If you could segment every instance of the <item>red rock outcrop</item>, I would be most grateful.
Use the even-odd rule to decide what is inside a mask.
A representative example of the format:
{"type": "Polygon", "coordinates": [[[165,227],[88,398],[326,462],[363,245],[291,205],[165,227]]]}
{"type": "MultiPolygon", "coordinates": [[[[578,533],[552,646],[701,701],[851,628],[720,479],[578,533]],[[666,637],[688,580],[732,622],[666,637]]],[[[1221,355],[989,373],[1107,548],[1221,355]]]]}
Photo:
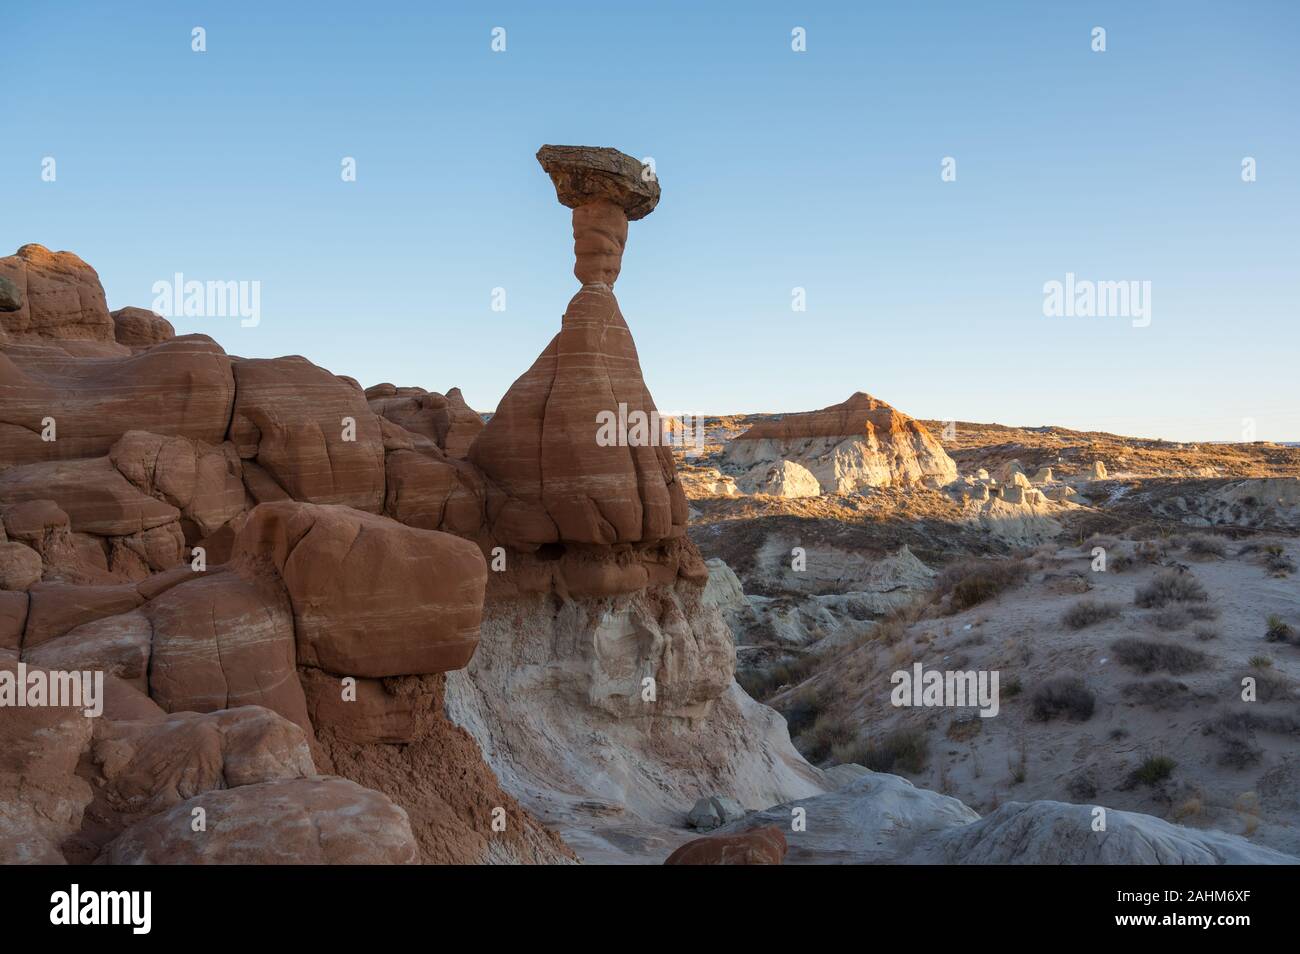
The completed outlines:
{"type": "Polygon", "coordinates": [[[245,578],[230,570],[217,570],[166,591],[143,608],[152,625],[152,650],[148,679],[149,695],[169,712],[192,711],[207,712],[244,705],[261,705],[310,730],[304,695],[296,674],[294,619],[288,598],[274,578],[245,578]]]}
{"type": "Polygon", "coordinates": [[[66,251],[54,252],[38,244],[23,245],[13,256],[0,258],[0,275],[12,282],[19,292],[21,306],[13,310],[0,311],[0,333],[13,342],[37,338],[52,339],[76,339],[106,342],[114,341],[114,322],[108,310],[103,290],[95,270],[74,254],[66,251]]]}
{"type": "Polygon", "coordinates": [[[256,705],[223,709],[209,714],[179,712],[158,721],[115,721],[102,723],[95,734],[90,756],[97,767],[97,792],[115,811],[126,814],[155,813],[202,793],[287,778],[308,778],[316,773],[304,730],[280,716],[256,705]]]}
{"type": "Polygon", "coordinates": [[[487,573],[485,558],[475,544],[451,535],[408,527],[389,519],[346,508],[287,502],[261,505],[255,509],[236,540],[233,562],[249,577],[257,577],[259,566],[270,566],[286,588],[293,611],[298,663],[344,676],[383,677],[441,672],[465,666],[477,645],[487,573]]]}
{"type": "Polygon", "coordinates": [[[340,778],[307,778],[281,780],[206,792],[132,826],[103,849],[102,859],[110,864],[408,864],[418,861],[418,849],[406,812],[382,794],[340,778]],[[206,816],[206,831],[192,830],[193,809],[202,807],[206,816]]]}
{"type": "MultiPolygon", "coordinates": [[[[79,827],[83,811],[93,795],[90,786],[75,774],[76,767],[92,736],[92,721],[83,715],[82,709],[49,705],[21,707],[6,705],[0,712],[0,864],[64,864],[59,843],[79,827]]],[[[18,671],[16,663],[0,658],[0,671],[15,679],[18,671]]]]}
{"type": "Polygon", "coordinates": [[[225,439],[236,389],[228,356],[208,336],[188,335],[167,340],[149,349],[118,357],[78,356],[52,346],[10,345],[0,351],[0,460],[8,465],[105,455],[126,431],[141,430],[164,436],[180,436],[218,446],[225,439]]]}
{"type": "Polygon", "coordinates": [[[300,356],[271,359],[234,361],[236,393],[229,435],[241,459],[254,461],[293,499],[322,504],[341,504],[376,513],[382,509],[384,492],[384,448],[379,424],[360,391],[300,356]]]}
{"type": "Polygon", "coordinates": [[[111,313],[114,324],[114,334],[116,342],[134,348],[147,348],[175,337],[174,328],[167,319],[150,310],[134,307],[127,307],[111,313]]]}
{"type": "Polygon", "coordinates": [[[773,825],[734,835],[711,835],[692,840],[676,849],[665,861],[665,865],[780,865],[785,857],[788,847],[783,833],[773,825]]]}
{"type": "Polygon", "coordinates": [[[575,855],[523,805],[537,764],[552,774],[602,764],[622,780],[637,811],[658,816],[703,784],[763,802],[793,794],[800,767],[787,765],[775,786],[750,768],[785,758],[769,745],[776,719],[753,740],[737,736],[749,703],[733,684],[734,649],[721,618],[700,603],[707,569],[685,534],[686,502],[614,292],[629,223],[654,210],[660,186],[635,160],[613,150],[546,146],[537,156],[572,215],[578,289],[555,338],[485,424],[460,395],[381,385],[368,391],[301,358],[234,359],[204,335],[177,336],[167,319],[138,308],[108,312],[96,273],[73,255],[27,246],[0,268],[0,661],[105,673],[103,717],[92,720],[18,723],[1,741],[36,767],[25,773],[0,760],[0,857],[17,860],[195,863],[561,862],[575,855]],[[465,689],[489,601],[495,644],[473,692],[498,696],[475,711],[465,689]],[[505,785],[494,776],[476,741],[498,738],[520,749],[505,785]],[[555,753],[571,736],[589,748],[567,762],[555,753]],[[43,732],[55,738],[45,762],[31,755],[43,732]],[[647,676],[658,688],[648,708],[638,699],[647,676]],[[207,832],[190,829],[193,809],[207,812],[207,832]],[[736,764],[712,765],[720,745],[736,764]]]}
{"type": "Polygon", "coordinates": [[[399,388],[387,382],[364,390],[366,399],[375,413],[398,425],[406,431],[426,437],[448,456],[454,458],[464,458],[474,440],[484,426],[483,418],[467,405],[459,388],[453,388],[443,395],[416,387],[399,388]]]}

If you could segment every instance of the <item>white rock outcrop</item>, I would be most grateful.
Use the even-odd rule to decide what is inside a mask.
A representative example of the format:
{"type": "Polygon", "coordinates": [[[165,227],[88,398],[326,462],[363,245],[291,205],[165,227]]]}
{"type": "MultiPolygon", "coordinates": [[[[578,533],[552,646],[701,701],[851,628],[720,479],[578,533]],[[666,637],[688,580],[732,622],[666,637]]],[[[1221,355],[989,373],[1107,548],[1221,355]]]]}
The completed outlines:
{"type": "Polygon", "coordinates": [[[869,487],[905,486],[924,482],[945,484],[957,479],[956,465],[940,445],[920,423],[871,396],[859,391],[843,403],[815,411],[791,414],[758,423],[730,443],[725,453],[728,464],[752,472],[760,465],[773,465],[783,461],[795,463],[815,477],[823,493],[850,494],[869,487]]]}
{"type": "Polygon", "coordinates": [[[759,463],[739,479],[738,485],[746,494],[759,494],[791,499],[819,496],[822,492],[821,484],[811,472],[799,464],[789,460],[781,460],[774,463],[759,463]]]}
{"type": "Polygon", "coordinates": [[[1094,830],[1095,806],[1048,801],[1009,802],[983,818],[957,799],[914,786],[902,777],[872,772],[857,766],[839,766],[826,773],[828,782],[850,780],[839,790],[766,809],[719,829],[724,835],[770,825],[780,826],[789,845],[786,863],[799,864],[1091,864],[1137,865],[1300,864],[1300,859],[1255,844],[1242,837],[1211,830],[1188,829],[1145,814],[1107,809],[1105,831],[1094,830]],[[807,826],[801,831],[790,830],[791,810],[802,807],[807,826]]]}
{"type": "Polygon", "coordinates": [[[667,844],[683,823],[683,807],[702,797],[726,796],[751,809],[826,791],[822,775],[793,749],[783,717],[748,697],[733,679],[735,652],[731,634],[717,608],[704,602],[702,587],[683,583],[615,597],[570,599],[541,595],[488,603],[478,651],[467,669],[447,674],[446,713],[475,738],[503,787],[559,832],[587,860],[628,861],[643,860],[648,844],[667,844]]]}

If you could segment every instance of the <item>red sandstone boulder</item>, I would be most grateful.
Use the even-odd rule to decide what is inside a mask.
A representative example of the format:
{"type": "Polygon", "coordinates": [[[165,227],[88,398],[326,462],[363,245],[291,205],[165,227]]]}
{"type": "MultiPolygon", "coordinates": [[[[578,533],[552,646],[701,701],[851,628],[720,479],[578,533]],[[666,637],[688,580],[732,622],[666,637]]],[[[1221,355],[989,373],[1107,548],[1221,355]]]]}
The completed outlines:
{"type": "Polygon", "coordinates": [[[171,505],[203,535],[213,533],[245,509],[246,496],[241,476],[241,463],[230,442],[214,447],[182,437],[165,437],[140,431],[129,431],[113,445],[109,456],[116,469],[142,493],[171,505]]]}
{"type": "MultiPolygon", "coordinates": [[[[92,797],[91,787],[74,773],[82,753],[90,743],[94,720],[85,716],[81,708],[46,706],[0,708],[0,864],[64,864],[58,845],[81,825],[82,813],[92,797]]],[[[17,663],[0,659],[0,671],[17,674],[17,663]]]]}
{"type": "Polygon", "coordinates": [[[104,293],[96,271],[71,252],[53,252],[37,243],[21,246],[14,255],[0,258],[0,275],[12,282],[19,292],[20,308],[0,311],[0,330],[12,340],[53,339],[83,339],[107,342],[114,341],[114,325],[108,311],[104,293]]]}
{"type": "Polygon", "coordinates": [[[408,527],[389,519],[346,508],[287,502],[261,505],[253,510],[237,539],[232,563],[249,576],[270,565],[283,581],[292,603],[299,663],[340,675],[378,677],[439,672],[465,667],[477,645],[487,573],[485,558],[475,545],[452,535],[408,527]]]}
{"type": "Polygon", "coordinates": [[[12,652],[16,653],[20,647],[27,616],[29,597],[26,592],[16,592],[0,591],[0,651],[12,652]]]}
{"type": "Polygon", "coordinates": [[[134,348],[147,348],[175,337],[174,327],[167,319],[150,310],[136,307],[127,307],[110,313],[114,324],[114,334],[116,342],[134,348]]]}
{"type": "Polygon", "coordinates": [[[39,550],[49,535],[63,528],[70,528],[69,516],[52,500],[44,499],[35,499],[0,507],[0,518],[3,528],[9,538],[23,542],[39,550]]]}
{"type": "Polygon", "coordinates": [[[188,710],[207,712],[244,705],[261,705],[310,731],[303,691],[297,677],[293,614],[287,598],[274,577],[246,579],[223,568],[169,589],[142,608],[154,630],[148,678],[150,696],[169,712],[188,710]]]}
{"type": "Polygon", "coordinates": [[[433,702],[432,693],[390,691],[388,684],[399,681],[361,678],[348,685],[339,677],[314,668],[301,667],[300,674],[312,723],[318,732],[327,729],[338,739],[360,744],[383,743],[409,743],[416,739],[420,725],[420,715],[428,711],[433,702]]]}
{"type": "Polygon", "coordinates": [[[293,499],[323,504],[341,504],[371,512],[382,510],[384,490],[384,450],[380,427],[362,392],[300,356],[261,360],[240,360],[233,363],[237,390],[229,435],[242,459],[255,461],[293,499]]]}
{"type": "Polygon", "coordinates": [[[25,591],[40,580],[42,575],[42,561],[39,553],[24,544],[14,541],[0,542],[0,590],[25,591]]]}
{"type": "Polygon", "coordinates": [[[144,602],[135,587],[130,584],[87,586],[55,582],[43,582],[36,585],[29,591],[30,601],[23,644],[24,650],[30,650],[66,633],[87,622],[128,612],[144,602]]]}
{"type": "Polygon", "coordinates": [[[116,469],[108,456],[87,459],[54,461],[16,466],[0,472],[0,502],[6,505],[47,500],[52,502],[68,516],[72,530],[103,536],[129,535],[179,521],[181,513],[176,507],[143,493],[116,469]]]}
{"type": "Polygon", "coordinates": [[[165,436],[182,436],[214,445],[224,441],[234,396],[234,383],[228,356],[209,338],[198,334],[175,338],[133,355],[118,357],[77,357],[51,347],[9,347],[0,353],[0,461],[16,464],[104,455],[125,432],[138,429],[165,436]],[[52,421],[54,440],[42,440],[52,421]]]}
{"type": "Polygon", "coordinates": [[[421,529],[441,530],[469,537],[475,536],[484,524],[484,500],[481,479],[472,467],[461,461],[442,459],[429,452],[402,449],[389,452],[386,457],[386,478],[385,513],[403,524],[421,529]]]}
{"type": "Polygon", "coordinates": [[[468,406],[458,388],[453,388],[444,395],[418,388],[398,388],[391,384],[381,384],[365,390],[367,401],[374,412],[411,433],[427,437],[451,458],[463,458],[477,435],[484,427],[482,417],[468,406]]]}
{"type": "Polygon", "coordinates": [[[411,864],[417,861],[418,849],[406,812],[381,794],[339,777],[282,780],[206,792],[133,826],[108,845],[100,859],[110,864],[411,864]],[[193,809],[204,808],[206,831],[192,831],[193,809]]]}
{"type": "Polygon", "coordinates": [[[139,609],[83,623],[65,634],[30,648],[23,655],[23,661],[49,669],[70,671],[79,670],[98,670],[117,677],[142,689],[147,689],[147,678],[152,642],[152,626],[147,616],[139,609]]]}
{"type": "Polygon", "coordinates": [[[734,835],[712,835],[690,841],[676,849],[665,861],[665,865],[781,865],[787,851],[787,844],[782,832],[773,825],[734,835]]]}
{"type": "Polygon", "coordinates": [[[315,770],[304,730],[271,711],[257,706],[243,706],[206,714],[188,712],[176,713],[157,721],[105,722],[97,727],[91,753],[100,774],[99,782],[109,803],[119,812],[160,811],[205,792],[282,779],[313,777],[315,770]]]}
{"type": "Polygon", "coordinates": [[[104,706],[100,721],[100,725],[115,722],[161,721],[166,718],[166,713],[141,690],[134,685],[112,675],[106,675],[104,685],[104,706]]]}

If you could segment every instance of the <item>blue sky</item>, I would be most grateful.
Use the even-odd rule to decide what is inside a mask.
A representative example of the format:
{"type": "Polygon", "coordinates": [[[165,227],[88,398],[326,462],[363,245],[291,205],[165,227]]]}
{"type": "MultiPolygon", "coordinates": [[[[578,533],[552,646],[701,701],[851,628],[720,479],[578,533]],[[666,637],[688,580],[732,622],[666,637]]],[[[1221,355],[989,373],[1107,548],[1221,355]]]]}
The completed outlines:
{"type": "Polygon", "coordinates": [[[244,329],[235,318],[174,318],[179,332],[207,332],[235,355],[299,354],[362,381],[462,388],[472,405],[488,411],[552,337],[575,286],[569,217],[533,156],[542,143],[609,145],[656,162],[664,197],[652,216],[632,224],[618,293],[659,408],[675,412],[793,411],[828,405],[864,389],[917,417],[1069,426],[1189,440],[1239,440],[1247,417],[1261,439],[1300,440],[1300,107],[1300,5],[1292,3],[519,3],[169,3],[33,3],[7,7],[0,72],[6,122],[0,152],[0,251],[32,241],[77,252],[99,271],[112,308],[151,304],[153,283],[170,277],[261,282],[261,324],[244,329]],[[1151,326],[1135,329],[1128,318],[1045,318],[1042,285],[1070,273],[1089,279],[1151,281],[1151,326]],[[340,180],[342,157],[356,157],[357,182],[340,180]],[[1242,157],[1256,158],[1258,181],[1241,182],[1242,157]],[[793,27],[807,29],[807,53],[790,50],[793,27]],[[207,30],[207,53],[191,51],[192,27],[207,30]],[[1092,27],[1106,28],[1107,52],[1091,51],[1092,27]],[[957,159],[957,181],[940,181],[943,157],[957,159]],[[57,181],[40,180],[43,157],[57,159],[57,181]],[[791,311],[793,287],[806,288],[807,312],[791,311]],[[506,52],[489,49],[494,26],[506,28],[506,52]],[[506,288],[506,312],[491,311],[492,288],[506,288]]]}

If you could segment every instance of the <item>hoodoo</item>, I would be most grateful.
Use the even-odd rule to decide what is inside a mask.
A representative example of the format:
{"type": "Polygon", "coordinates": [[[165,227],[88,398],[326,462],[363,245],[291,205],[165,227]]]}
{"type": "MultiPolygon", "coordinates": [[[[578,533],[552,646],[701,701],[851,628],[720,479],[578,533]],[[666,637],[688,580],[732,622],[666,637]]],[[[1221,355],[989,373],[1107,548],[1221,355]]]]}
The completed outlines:
{"type": "Polygon", "coordinates": [[[650,543],[683,536],[688,509],[667,448],[654,446],[607,446],[596,440],[598,416],[621,408],[648,416],[657,412],[644,381],[636,349],[612,288],[620,272],[628,224],[649,214],[659,201],[660,185],[636,160],[614,149],[544,145],[536,157],[553,180],[560,203],[572,209],[576,277],[583,284],[564,313],[561,330],[526,373],[515,382],[469,451],[469,458],[499,487],[500,495],[489,498],[489,517],[494,535],[508,546],[529,550],[557,542],[606,545],[650,543]]]}

